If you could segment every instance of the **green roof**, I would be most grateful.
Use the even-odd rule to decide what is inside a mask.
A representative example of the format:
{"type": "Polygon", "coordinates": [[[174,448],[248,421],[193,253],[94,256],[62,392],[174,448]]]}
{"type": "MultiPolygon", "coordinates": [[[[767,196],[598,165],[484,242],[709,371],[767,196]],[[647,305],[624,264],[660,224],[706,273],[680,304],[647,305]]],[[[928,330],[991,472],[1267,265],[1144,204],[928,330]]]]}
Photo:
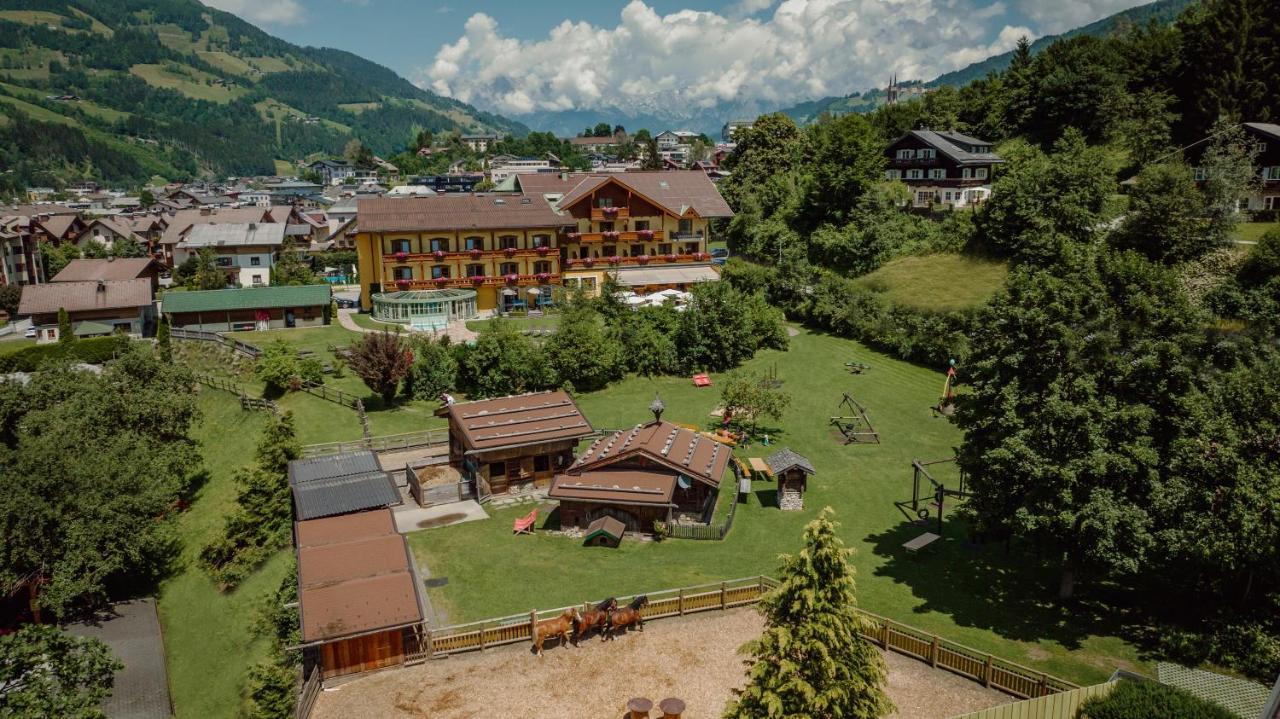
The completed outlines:
{"type": "Polygon", "coordinates": [[[82,321],[73,324],[73,334],[79,337],[104,334],[110,334],[114,332],[114,326],[108,324],[91,321],[82,321]]]}
{"type": "Polygon", "coordinates": [[[326,305],[330,303],[330,287],[326,285],[306,285],[302,286],[278,286],[186,292],[167,292],[162,296],[161,307],[163,313],[186,313],[299,307],[326,305]]]}

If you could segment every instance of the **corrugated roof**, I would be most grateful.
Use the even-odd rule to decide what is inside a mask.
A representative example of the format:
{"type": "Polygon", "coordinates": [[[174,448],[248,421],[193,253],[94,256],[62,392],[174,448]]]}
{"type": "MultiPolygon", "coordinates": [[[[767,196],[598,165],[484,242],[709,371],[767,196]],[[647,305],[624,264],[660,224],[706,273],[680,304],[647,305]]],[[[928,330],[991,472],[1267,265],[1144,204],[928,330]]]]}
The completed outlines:
{"type": "Polygon", "coordinates": [[[416,577],[409,563],[409,554],[404,538],[396,533],[391,509],[382,509],[300,522],[294,525],[298,548],[299,604],[303,642],[327,641],[359,633],[405,626],[421,622],[423,617],[417,592],[416,577]]]}
{"type": "Polygon", "coordinates": [[[459,431],[464,447],[468,450],[484,450],[542,442],[582,438],[594,431],[571,397],[564,390],[512,396],[488,400],[454,404],[448,407],[451,427],[459,431]]]}
{"type": "Polygon", "coordinates": [[[288,473],[291,484],[366,473],[382,471],[375,452],[367,450],[350,452],[299,459],[290,461],[288,467],[288,473]]]}
{"type": "Polygon", "coordinates": [[[401,497],[390,475],[380,470],[375,472],[314,480],[294,484],[292,491],[298,520],[307,520],[378,508],[394,506],[402,503],[401,497]]]}
{"type": "Polygon", "coordinates": [[[505,194],[466,194],[447,193],[435,196],[410,196],[395,198],[362,198],[358,200],[357,217],[362,231],[422,230],[429,231],[505,229],[541,227],[549,228],[572,224],[574,220],[557,214],[541,196],[505,194]],[[527,204],[521,199],[530,199],[527,204]]]}
{"type": "Polygon", "coordinates": [[[674,471],[717,487],[723,476],[731,456],[729,447],[700,433],[666,421],[660,421],[636,426],[629,430],[622,430],[596,440],[565,472],[569,475],[584,474],[638,456],[665,466],[674,471]]]}
{"type": "Polygon", "coordinates": [[[126,280],[139,278],[150,268],[160,269],[160,264],[149,258],[109,258],[107,259],[73,259],[56,275],[52,278],[51,282],[67,282],[109,280],[126,280]]]}
{"type": "Polygon", "coordinates": [[[70,312],[107,309],[140,308],[152,303],[152,283],[147,279],[95,282],[54,282],[46,284],[23,286],[18,315],[56,313],[61,307],[70,312]]]}
{"type": "Polygon", "coordinates": [[[184,238],[176,246],[184,248],[255,246],[273,246],[282,244],[285,236],[287,225],[279,222],[267,223],[252,222],[248,223],[212,223],[193,226],[184,238]]]}
{"type": "Polygon", "coordinates": [[[673,215],[683,216],[691,209],[698,217],[732,217],[734,213],[705,172],[698,170],[681,171],[647,171],[588,175],[559,201],[558,207],[567,208],[589,196],[592,190],[610,181],[636,192],[653,202],[673,215]]]}
{"type": "Polygon", "coordinates": [[[816,474],[816,470],[808,459],[787,447],[784,447],[770,455],[765,461],[775,476],[780,474],[793,467],[798,467],[811,475],[816,474]]]}
{"type": "Polygon", "coordinates": [[[162,299],[161,308],[164,313],[186,313],[237,310],[304,307],[326,305],[330,303],[330,287],[326,285],[305,285],[301,286],[279,286],[184,292],[166,292],[162,299]]]}

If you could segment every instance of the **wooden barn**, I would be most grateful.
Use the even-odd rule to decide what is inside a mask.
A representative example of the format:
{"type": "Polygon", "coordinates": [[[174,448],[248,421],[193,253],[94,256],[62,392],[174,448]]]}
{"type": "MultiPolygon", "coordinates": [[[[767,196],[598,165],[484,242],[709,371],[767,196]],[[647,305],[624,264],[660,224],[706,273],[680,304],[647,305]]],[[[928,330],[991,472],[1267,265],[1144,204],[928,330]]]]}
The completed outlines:
{"type": "Polygon", "coordinates": [[[450,462],[457,466],[465,479],[475,479],[491,493],[518,492],[531,487],[548,487],[555,473],[571,464],[576,443],[594,431],[571,397],[564,390],[511,396],[494,399],[448,405],[441,411],[448,417],[450,434],[450,462]]]}
{"type": "Polygon", "coordinates": [[[655,417],[654,421],[598,439],[566,470],[556,477],[548,496],[559,501],[559,517],[562,529],[586,528],[602,517],[609,516],[623,523],[629,532],[652,533],[654,521],[672,521],[678,514],[705,524],[713,514],[721,480],[725,476],[732,454],[729,447],[702,434],[655,417]]]}
{"type": "Polygon", "coordinates": [[[298,594],[303,646],[309,666],[320,665],[325,679],[400,665],[405,660],[406,640],[421,626],[425,614],[419,589],[420,585],[406,542],[396,530],[391,509],[378,509],[297,522],[294,529],[298,564],[298,594]]]}

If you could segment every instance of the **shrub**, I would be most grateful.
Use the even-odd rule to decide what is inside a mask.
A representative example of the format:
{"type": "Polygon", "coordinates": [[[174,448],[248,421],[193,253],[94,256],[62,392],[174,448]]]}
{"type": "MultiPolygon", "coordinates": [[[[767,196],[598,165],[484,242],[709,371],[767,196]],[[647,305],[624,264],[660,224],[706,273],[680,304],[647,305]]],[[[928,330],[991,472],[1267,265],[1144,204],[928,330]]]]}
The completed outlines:
{"type": "Polygon", "coordinates": [[[60,343],[32,346],[0,358],[0,371],[9,372],[34,372],[50,360],[67,360],[79,363],[102,364],[124,352],[129,346],[128,336],[114,335],[112,336],[85,339],[70,343],[60,343]]]}
{"type": "Polygon", "coordinates": [[[1180,719],[1234,719],[1235,715],[1222,706],[1200,699],[1180,689],[1151,681],[1122,681],[1105,697],[1088,699],[1077,714],[1078,719],[1151,719],[1157,717],[1176,717],[1180,719]]]}

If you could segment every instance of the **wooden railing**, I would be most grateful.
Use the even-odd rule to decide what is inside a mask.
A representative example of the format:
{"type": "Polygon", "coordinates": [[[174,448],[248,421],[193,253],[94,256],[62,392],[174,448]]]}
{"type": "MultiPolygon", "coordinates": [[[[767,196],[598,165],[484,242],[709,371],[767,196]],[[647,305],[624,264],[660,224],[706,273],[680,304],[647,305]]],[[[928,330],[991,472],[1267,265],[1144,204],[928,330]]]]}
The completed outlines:
{"type": "MultiPolygon", "coordinates": [[[[858,613],[868,621],[862,636],[884,648],[912,657],[1021,699],[1033,698],[1078,689],[1076,684],[859,609],[858,613]]],[[[559,616],[569,606],[433,629],[425,625],[406,633],[406,661],[411,664],[435,657],[531,640],[531,629],[534,622],[559,616]]],[[[756,576],[688,587],[641,593],[649,598],[649,603],[641,612],[646,621],[755,604],[770,590],[778,586],[776,580],[766,576],[756,576]]],[[[619,606],[624,606],[637,595],[617,597],[619,606]]],[[[583,602],[581,608],[593,607],[599,600],[583,602]]]]}
{"type": "Polygon", "coordinates": [[[449,439],[447,428],[435,428],[417,432],[397,434],[352,441],[346,441],[307,445],[302,448],[304,457],[310,457],[337,454],[368,449],[377,452],[400,451],[418,447],[446,445],[449,439]]]}
{"type": "Polygon", "coordinates": [[[565,269],[588,268],[597,267],[606,268],[621,265],[650,265],[661,266],[674,263],[705,262],[710,261],[710,255],[703,253],[694,253],[690,254],[649,255],[606,257],[564,260],[565,269]]]}
{"type": "Polygon", "coordinates": [[[610,207],[608,208],[600,207],[591,208],[591,220],[596,222],[603,221],[616,221],[629,219],[630,215],[629,207],[610,207]]]}
{"type": "Polygon", "coordinates": [[[315,384],[303,384],[301,390],[307,393],[320,398],[355,410],[363,401],[357,396],[339,389],[320,383],[315,384]]]}
{"type": "Polygon", "coordinates": [[[279,406],[272,400],[252,397],[248,395],[237,385],[228,379],[206,375],[196,374],[194,376],[197,382],[213,388],[229,392],[237,396],[243,409],[247,410],[264,409],[280,415],[279,406]]]}
{"type": "Polygon", "coordinates": [[[317,666],[312,669],[302,686],[295,709],[295,719],[308,719],[321,690],[323,675],[321,667],[317,666]]]}
{"type": "Polygon", "coordinates": [[[253,345],[230,338],[220,333],[197,330],[190,330],[179,328],[172,328],[170,331],[172,339],[209,342],[220,345],[256,360],[261,354],[261,349],[253,345]]]}

